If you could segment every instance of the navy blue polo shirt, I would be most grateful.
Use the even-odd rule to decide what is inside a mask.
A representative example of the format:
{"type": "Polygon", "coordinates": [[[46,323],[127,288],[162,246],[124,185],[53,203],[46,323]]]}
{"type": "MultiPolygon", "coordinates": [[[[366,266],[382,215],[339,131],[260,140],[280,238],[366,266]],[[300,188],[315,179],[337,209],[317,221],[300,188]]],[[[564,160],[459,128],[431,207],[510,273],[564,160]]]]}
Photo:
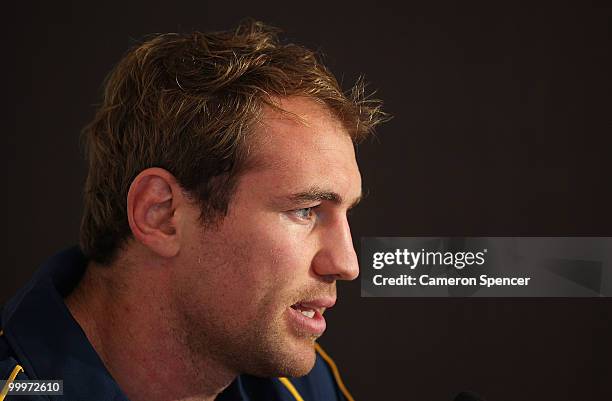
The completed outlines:
{"type": "MultiPolygon", "coordinates": [[[[128,399],[105,367],[79,325],[71,315],[62,298],[77,285],[85,270],[87,261],[77,246],[56,255],[43,265],[30,282],[5,304],[0,314],[0,380],[63,380],[63,396],[9,396],[5,399],[27,400],[124,401],[128,399]]],[[[352,399],[343,386],[333,362],[317,345],[317,356],[315,366],[309,374],[300,378],[259,378],[242,374],[224,391],[216,399],[220,401],[343,401],[352,399]]],[[[5,397],[0,392],[0,401],[5,397]]]]}

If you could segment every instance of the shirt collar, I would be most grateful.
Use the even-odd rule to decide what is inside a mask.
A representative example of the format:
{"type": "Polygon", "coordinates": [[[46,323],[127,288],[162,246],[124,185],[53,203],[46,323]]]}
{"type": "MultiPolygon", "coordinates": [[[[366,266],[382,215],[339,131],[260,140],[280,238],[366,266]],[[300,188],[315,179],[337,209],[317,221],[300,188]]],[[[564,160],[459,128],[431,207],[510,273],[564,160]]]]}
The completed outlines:
{"type": "Polygon", "coordinates": [[[81,328],[71,315],[63,300],[63,296],[71,290],[81,278],[88,262],[78,248],[75,247],[59,253],[45,263],[28,284],[23,288],[5,305],[2,315],[3,329],[7,339],[30,379],[35,380],[53,379],[64,380],[64,393],[75,399],[98,399],[118,401],[128,400],[107,370],[88,340],[81,328]]]}
{"type": "MultiPolygon", "coordinates": [[[[2,320],[4,335],[31,380],[64,380],[64,395],[70,395],[71,399],[93,399],[113,401],[129,401],[107,370],[79,325],[72,316],[63,300],[79,281],[86,269],[87,260],[78,247],[74,247],[57,254],[44,264],[30,281],[13,297],[7,302],[2,311],[2,320]]],[[[235,401],[242,401],[245,394],[239,377],[219,396],[218,400],[235,401]]]]}

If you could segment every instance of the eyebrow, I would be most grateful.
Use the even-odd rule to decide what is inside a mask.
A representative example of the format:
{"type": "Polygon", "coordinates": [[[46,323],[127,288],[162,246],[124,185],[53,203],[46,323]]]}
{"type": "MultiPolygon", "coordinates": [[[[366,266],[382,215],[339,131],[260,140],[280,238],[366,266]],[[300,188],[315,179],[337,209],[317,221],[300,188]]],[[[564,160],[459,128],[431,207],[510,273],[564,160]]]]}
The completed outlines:
{"type": "MultiPolygon", "coordinates": [[[[301,203],[317,201],[329,201],[338,205],[342,204],[344,201],[341,195],[333,191],[324,190],[320,188],[316,187],[312,187],[305,191],[300,192],[287,196],[288,200],[295,203],[301,203]]],[[[350,209],[356,206],[362,200],[362,195],[359,195],[351,204],[349,208],[350,209]]]]}

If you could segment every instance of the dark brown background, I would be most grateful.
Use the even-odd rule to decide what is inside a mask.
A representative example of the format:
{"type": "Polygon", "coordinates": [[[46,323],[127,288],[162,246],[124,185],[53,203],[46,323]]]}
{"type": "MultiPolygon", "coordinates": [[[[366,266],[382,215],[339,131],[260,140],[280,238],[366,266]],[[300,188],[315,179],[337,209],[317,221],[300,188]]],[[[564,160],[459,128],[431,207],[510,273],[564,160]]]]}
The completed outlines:
{"type": "MultiPolygon", "coordinates": [[[[78,143],[79,129],[91,118],[105,74],[131,44],[145,33],[228,28],[247,15],[284,28],[290,39],[323,50],[332,69],[348,84],[363,72],[396,118],[379,130],[379,139],[362,145],[358,152],[368,196],[352,218],[356,246],[361,236],[440,235],[612,235],[611,146],[611,6],[598,3],[485,2],[468,5],[463,2],[396,6],[376,3],[296,2],[150,2],[104,2],[89,4],[48,2],[3,8],[2,41],[2,210],[3,216],[0,300],[5,300],[50,254],[77,241],[84,167],[78,143]]],[[[331,326],[321,342],[334,356],[357,400],[451,400],[457,391],[472,389],[491,401],[612,399],[612,303],[611,299],[361,299],[358,281],[340,286],[340,304],[329,313],[331,326]]]]}

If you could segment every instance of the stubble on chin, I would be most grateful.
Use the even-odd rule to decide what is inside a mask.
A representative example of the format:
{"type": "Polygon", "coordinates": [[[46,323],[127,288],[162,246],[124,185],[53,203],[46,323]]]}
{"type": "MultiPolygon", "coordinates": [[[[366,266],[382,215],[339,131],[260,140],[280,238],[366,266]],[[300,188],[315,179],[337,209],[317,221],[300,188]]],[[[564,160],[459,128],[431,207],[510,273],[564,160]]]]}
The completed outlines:
{"type": "Polygon", "coordinates": [[[195,367],[202,366],[208,361],[213,361],[217,364],[236,374],[247,374],[259,377],[299,377],[307,374],[313,368],[316,357],[314,347],[314,343],[317,337],[304,333],[293,333],[284,320],[282,315],[271,321],[269,325],[256,327],[252,322],[242,331],[218,321],[212,322],[200,314],[195,315],[191,313],[184,313],[181,334],[184,344],[190,355],[191,364],[195,367]]]}

